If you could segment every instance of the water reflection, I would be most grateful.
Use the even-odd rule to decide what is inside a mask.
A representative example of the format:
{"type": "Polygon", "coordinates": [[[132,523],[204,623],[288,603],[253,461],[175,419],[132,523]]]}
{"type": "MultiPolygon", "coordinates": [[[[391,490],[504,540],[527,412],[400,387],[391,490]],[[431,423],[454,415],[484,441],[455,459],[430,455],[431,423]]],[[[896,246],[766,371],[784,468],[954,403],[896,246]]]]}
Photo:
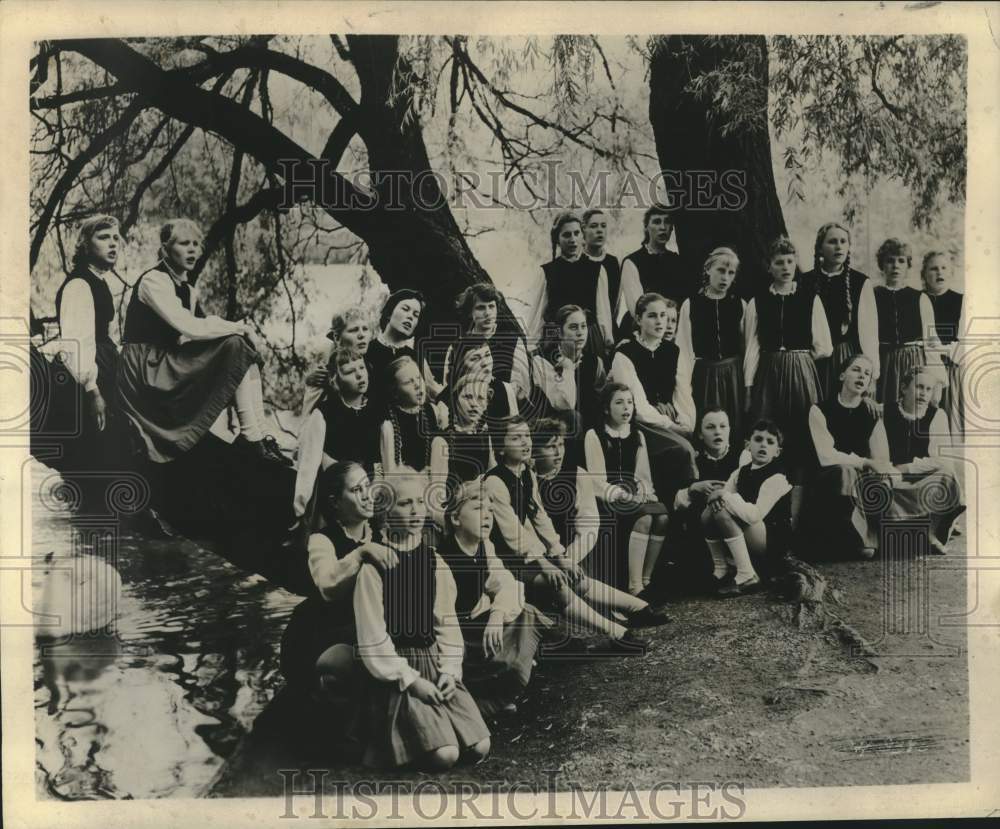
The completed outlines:
{"type": "MultiPolygon", "coordinates": [[[[67,637],[54,627],[39,628],[35,657],[35,718],[39,796],[65,799],[191,797],[204,795],[225,759],[281,684],[277,669],[278,642],[289,613],[300,599],[236,568],[187,540],[152,538],[127,525],[95,528],[39,496],[38,483],[51,473],[39,465],[33,472],[33,555],[53,554],[56,567],[79,567],[83,555],[112,564],[121,578],[121,591],[114,602],[117,619],[108,632],[67,637]]],[[[52,586],[40,570],[34,580],[36,601],[52,605],[52,586]]]]}

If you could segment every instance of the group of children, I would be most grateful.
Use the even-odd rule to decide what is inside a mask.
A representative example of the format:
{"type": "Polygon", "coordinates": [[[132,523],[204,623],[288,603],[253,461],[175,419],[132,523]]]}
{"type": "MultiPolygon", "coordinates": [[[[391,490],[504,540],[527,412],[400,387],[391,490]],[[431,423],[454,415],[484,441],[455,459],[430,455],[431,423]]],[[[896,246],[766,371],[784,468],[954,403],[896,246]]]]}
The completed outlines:
{"type": "MultiPolygon", "coordinates": [[[[311,595],[294,611],[282,642],[282,668],[290,683],[353,701],[368,763],[442,768],[489,753],[487,718],[513,709],[542,651],[577,653],[585,645],[575,634],[604,636],[589,652],[642,656],[649,645],[633,631],[669,622],[661,602],[667,572],[691,574],[723,598],[754,592],[798,542],[824,538],[870,559],[887,517],[926,518],[931,551],[942,553],[964,504],[960,475],[938,452],[962,426],[961,365],[957,350],[962,296],[948,288],[948,256],[934,250],[923,259],[924,292],[905,284],[912,261],[908,246],[891,238],[878,249],[879,286],[851,266],[849,229],[832,222],[817,232],[813,270],[799,274],[796,249],[786,237],[771,243],[766,266],[772,281],[745,301],[733,291],[740,261],[732,248],[717,247],[705,258],[700,283],[690,279],[668,246],[673,230],[670,209],[654,206],[644,216],[642,246],[622,262],[604,250],[608,217],[600,211],[559,215],[552,228],[553,260],[543,267],[537,319],[527,321],[528,337],[509,324],[504,296],[488,283],[469,286],[455,301],[462,332],[439,365],[420,322],[427,303],[420,292],[405,288],[390,295],[374,321],[361,306],[344,310],[332,319],[329,354],[306,378],[293,506],[311,580],[311,595]]],[[[239,417],[241,446],[269,463],[290,463],[264,433],[259,363],[243,325],[203,314],[187,278],[201,253],[201,231],[187,219],[164,224],[160,261],[133,286],[120,356],[108,336],[113,310],[103,277],[115,268],[118,226],[111,217],[94,217],[83,224],[74,267],[57,298],[61,329],[85,344],[66,367],[89,396],[92,434],[107,433],[110,399],[142,436],[150,459],[166,463],[198,442],[223,410],[233,404],[239,417]]]]}

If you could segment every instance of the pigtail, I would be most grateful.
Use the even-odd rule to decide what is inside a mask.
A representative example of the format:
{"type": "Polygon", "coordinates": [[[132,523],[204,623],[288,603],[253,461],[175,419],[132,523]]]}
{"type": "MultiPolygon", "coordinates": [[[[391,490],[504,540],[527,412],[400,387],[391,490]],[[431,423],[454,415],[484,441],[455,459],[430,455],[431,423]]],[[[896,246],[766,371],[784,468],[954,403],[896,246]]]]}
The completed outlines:
{"type": "Polygon", "coordinates": [[[850,251],[848,251],[845,261],[843,274],[844,278],[844,283],[846,311],[846,318],[841,327],[841,333],[846,334],[851,326],[853,315],[853,303],[850,288],[850,251]]]}
{"type": "Polygon", "coordinates": [[[397,466],[402,463],[402,441],[400,425],[396,412],[395,406],[391,406],[389,415],[393,427],[394,447],[394,458],[397,466]]]}

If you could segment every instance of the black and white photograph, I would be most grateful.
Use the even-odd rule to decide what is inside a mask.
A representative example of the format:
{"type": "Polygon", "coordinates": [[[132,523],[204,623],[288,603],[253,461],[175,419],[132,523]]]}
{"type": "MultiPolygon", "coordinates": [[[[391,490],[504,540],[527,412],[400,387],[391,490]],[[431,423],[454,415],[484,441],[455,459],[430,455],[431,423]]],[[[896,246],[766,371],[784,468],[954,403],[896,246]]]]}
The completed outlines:
{"type": "Polygon", "coordinates": [[[249,816],[278,824],[301,817],[409,823],[957,816],[985,816],[997,806],[995,714],[975,719],[995,683],[1000,561],[994,508],[1000,332],[996,269],[998,4],[333,4],[80,4],[76,22],[6,3],[0,107],[20,128],[8,127],[0,343],[2,378],[4,812],[26,827],[52,807],[76,825],[90,825],[95,801],[143,801],[190,812],[142,812],[149,825],[249,816]],[[816,791],[815,811],[780,800],[816,791]]]}

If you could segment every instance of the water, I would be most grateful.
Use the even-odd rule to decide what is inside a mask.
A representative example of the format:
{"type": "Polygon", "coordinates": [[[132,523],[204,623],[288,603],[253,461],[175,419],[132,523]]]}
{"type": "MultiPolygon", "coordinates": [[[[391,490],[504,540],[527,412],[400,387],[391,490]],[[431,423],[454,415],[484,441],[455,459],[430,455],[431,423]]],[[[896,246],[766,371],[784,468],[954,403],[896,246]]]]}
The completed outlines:
{"type": "MultiPolygon", "coordinates": [[[[39,797],[65,799],[194,797],[205,794],[226,758],[279,688],[278,643],[290,612],[301,599],[242,572],[188,540],[150,538],[132,526],[92,526],[96,522],[72,518],[69,509],[55,505],[45,491],[54,476],[38,463],[33,471],[33,554],[40,557],[52,551],[59,563],[77,567],[103,559],[113,563],[121,579],[121,590],[108,601],[86,600],[97,619],[107,603],[116,635],[37,640],[34,665],[37,783],[39,797]],[[42,649],[47,640],[56,643],[43,657],[42,649]]],[[[43,602],[67,606],[69,573],[63,582],[50,581],[45,599],[41,593],[49,576],[38,573],[34,580],[37,611],[43,602]]],[[[115,584],[114,574],[99,564],[86,571],[103,573],[100,585],[115,584]]],[[[88,595],[110,595],[91,586],[88,595]]]]}

